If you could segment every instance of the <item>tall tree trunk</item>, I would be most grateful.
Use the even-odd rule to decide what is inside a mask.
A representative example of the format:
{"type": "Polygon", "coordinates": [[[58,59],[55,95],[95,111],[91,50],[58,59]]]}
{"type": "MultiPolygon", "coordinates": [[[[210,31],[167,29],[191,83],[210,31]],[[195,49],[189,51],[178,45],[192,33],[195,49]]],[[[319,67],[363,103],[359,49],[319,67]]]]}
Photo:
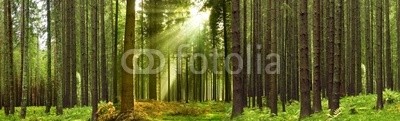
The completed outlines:
{"type": "Polygon", "coordinates": [[[61,22],[61,1],[55,1],[54,3],[56,15],[55,13],[55,27],[56,49],[56,59],[59,60],[56,64],[55,68],[56,72],[56,81],[54,84],[54,85],[56,92],[56,114],[58,115],[62,115],[63,113],[63,92],[62,94],[63,88],[62,82],[63,78],[63,74],[65,73],[62,73],[64,69],[62,67],[64,61],[62,57],[62,53],[63,49],[62,44],[62,36],[60,36],[62,31],[60,24],[61,22]]]}
{"type": "Polygon", "coordinates": [[[322,71],[321,64],[321,46],[320,48],[321,42],[321,35],[320,35],[322,30],[321,27],[321,11],[320,13],[321,6],[320,1],[322,0],[314,0],[314,18],[313,25],[314,23],[313,34],[314,34],[313,37],[314,37],[313,42],[313,48],[314,56],[313,54],[314,60],[313,59],[314,64],[314,68],[313,73],[314,71],[313,78],[313,95],[314,93],[313,100],[313,109],[315,112],[319,112],[322,111],[321,98],[321,69],[322,71]]]}
{"type": "Polygon", "coordinates": [[[5,101],[4,102],[4,110],[6,115],[12,114],[12,95],[12,91],[7,91],[10,90],[11,90],[12,82],[14,77],[13,76],[13,48],[12,23],[11,10],[12,6],[10,5],[12,5],[10,0],[5,0],[4,3],[4,18],[5,46],[5,52],[6,50],[4,57],[5,57],[4,61],[6,62],[5,71],[7,72],[3,73],[6,75],[4,79],[4,84],[5,86],[3,96],[5,101]]]}
{"type": "MultiPolygon", "coordinates": [[[[98,108],[97,103],[98,105],[98,73],[97,62],[98,44],[98,4],[98,0],[92,0],[92,5],[91,3],[92,9],[91,8],[92,31],[91,29],[92,37],[92,75],[92,79],[91,90],[92,98],[91,102],[92,108],[92,120],[97,120],[97,113],[96,113],[98,108]]],[[[125,106],[122,102],[122,104],[123,110],[125,106]]]]}
{"type": "Polygon", "coordinates": [[[80,32],[81,54],[81,71],[82,75],[81,82],[81,102],[83,106],[88,106],[89,102],[88,101],[88,86],[89,88],[88,81],[88,39],[86,38],[87,34],[86,28],[87,26],[86,15],[87,13],[85,9],[86,9],[86,6],[87,0],[82,0],[80,4],[79,10],[80,16],[80,32]]]}
{"type": "Polygon", "coordinates": [[[69,50],[71,51],[70,54],[71,59],[70,64],[71,69],[70,70],[71,88],[70,108],[76,105],[77,103],[77,87],[76,68],[76,61],[77,63],[76,55],[76,31],[75,10],[75,0],[67,0],[70,2],[68,6],[69,6],[69,12],[68,10],[69,19],[69,23],[68,21],[69,26],[70,26],[68,31],[69,31],[70,40],[68,40],[70,43],[70,48],[69,50]]]}
{"type": "MultiPolygon", "coordinates": [[[[223,7],[223,22],[224,30],[223,28],[224,38],[224,54],[225,59],[227,57],[229,53],[228,52],[228,45],[229,39],[228,41],[228,36],[227,13],[227,0],[223,0],[222,9],[223,7]]],[[[231,83],[230,76],[227,71],[223,71],[225,72],[225,102],[229,102],[233,99],[231,99],[231,94],[232,90],[231,87],[231,83]]],[[[229,65],[225,65],[226,67],[230,67],[230,65],[227,63],[225,63],[229,65]]]]}
{"type": "Polygon", "coordinates": [[[373,40],[371,37],[372,32],[372,27],[371,16],[370,11],[372,14],[371,7],[371,0],[366,0],[365,3],[365,10],[369,12],[365,12],[366,14],[366,21],[365,36],[366,44],[365,42],[366,48],[366,54],[365,52],[366,58],[366,63],[367,61],[366,70],[366,93],[368,94],[372,94],[373,92],[373,83],[374,77],[373,60],[373,40]]]}
{"type": "Polygon", "coordinates": [[[343,18],[342,16],[343,12],[343,0],[338,0],[336,4],[335,2],[335,29],[334,33],[335,35],[334,44],[335,42],[334,49],[334,73],[332,89],[332,100],[331,114],[334,115],[335,115],[336,110],[339,108],[340,92],[341,74],[341,69],[342,65],[341,58],[341,47],[343,28],[342,24],[343,18]]]}
{"type": "Polygon", "coordinates": [[[397,33],[397,89],[399,92],[400,88],[400,0],[397,0],[397,13],[396,17],[397,33]]]}
{"type": "MultiPolygon", "coordinates": [[[[25,27],[26,27],[27,24],[25,20],[26,20],[26,8],[29,8],[26,6],[28,2],[27,0],[22,0],[21,23],[21,34],[20,39],[22,44],[21,45],[21,65],[22,63],[21,70],[21,77],[23,89],[22,92],[22,99],[20,117],[25,120],[27,107],[27,94],[28,96],[27,89],[27,82],[29,78],[28,75],[29,71],[28,66],[29,55],[28,54],[28,44],[29,46],[28,38],[25,33],[26,32],[27,32],[25,27]]],[[[47,4],[49,4],[48,2],[47,4]]]]}
{"type": "Polygon", "coordinates": [[[383,109],[383,76],[384,78],[383,71],[382,57],[383,51],[383,45],[382,47],[383,39],[383,26],[382,21],[383,23],[383,18],[382,14],[383,12],[383,8],[382,1],[376,1],[377,5],[376,6],[376,20],[377,24],[376,31],[377,36],[376,40],[377,40],[376,44],[377,50],[376,48],[377,54],[380,57],[377,57],[377,73],[376,86],[377,96],[376,109],[381,110],[379,109],[383,109]]]}
{"type": "MultiPolygon", "coordinates": [[[[272,20],[271,23],[271,29],[272,27],[271,34],[272,38],[271,39],[271,53],[277,53],[277,39],[278,31],[277,20],[278,16],[277,13],[277,9],[280,7],[277,5],[277,1],[271,1],[272,12],[271,15],[272,20]]],[[[269,97],[270,99],[269,106],[271,110],[271,114],[275,114],[276,115],[278,111],[277,104],[278,97],[277,90],[278,90],[277,85],[277,74],[273,74],[272,76],[271,74],[270,87],[269,97]]],[[[277,58],[272,58],[271,61],[271,63],[278,63],[277,58]]],[[[278,68],[277,66],[276,69],[278,68]]]]}
{"type": "Polygon", "coordinates": [[[332,104],[332,97],[333,93],[332,93],[334,77],[334,62],[331,60],[334,60],[334,52],[335,28],[334,18],[335,10],[335,4],[334,0],[329,0],[328,4],[328,10],[326,14],[329,16],[327,21],[328,25],[328,37],[327,41],[328,40],[326,44],[327,44],[327,69],[328,73],[327,77],[328,81],[327,87],[328,101],[328,105],[331,110],[332,104]]]}
{"type": "Polygon", "coordinates": [[[354,15],[355,13],[354,1],[348,1],[348,21],[349,27],[348,32],[352,34],[348,34],[348,56],[349,60],[348,69],[348,80],[349,84],[347,86],[348,95],[350,96],[354,96],[356,92],[355,91],[356,87],[355,76],[355,63],[355,46],[355,33],[356,35],[355,29],[359,29],[357,28],[355,28],[355,22],[354,22],[356,18],[354,17],[357,15],[354,15]]]}
{"type": "MultiPolygon", "coordinates": [[[[122,70],[122,74],[121,93],[121,108],[122,106],[121,112],[126,113],[133,111],[134,107],[134,87],[133,83],[134,79],[134,71],[132,72],[127,72],[126,70],[122,70]]],[[[125,33],[124,48],[124,52],[127,52],[134,48],[135,40],[135,0],[128,0],[127,3],[126,13],[127,17],[126,18],[125,33]]],[[[127,58],[125,59],[127,63],[126,64],[127,67],[133,69],[136,67],[133,67],[133,62],[132,58],[127,58]]]]}
{"type": "Polygon", "coordinates": [[[101,86],[102,92],[101,99],[104,101],[108,102],[108,87],[107,72],[107,67],[106,50],[106,41],[105,34],[106,36],[105,29],[105,2],[104,0],[100,0],[100,21],[101,27],[100,31],[101,35],[101,55],[101,86]]]}
{"type": "Polygon", "coordinates": [[[360,4],[360,0],[353,0],[354,2],[355,3],[351,5],[354,5],[355,9],[353,13],[353,17],[354,15],[355,19],[352,19],[356,22],[354,24],[355,30],[354,28],[355,34],[352,36],[356,37],[353,39],[355,42],[355,52],[354,56],[355,60],[355,73],[356,89],[356,93],[357,95],[361,93],[362,91],[362,70],[361,66],[362,68],[361,55],[362,57],[361,48],[362,39],[361,36],[361,21],[360,4]]]}
{"type": "Polygon", "coordinates": [[[260,29],[261,25],[261,13],[260,9],[261,1],[259,0],[252,0],[254,1],[253,6],[253,46],[252,50],[253,54],[253,82],[255,85],[255,92],[256,92],[254,96],[256,97],[257,104],[260,109],[262,108],[262,87],[261,68],[261,61],[260,57],[261,51],[261,33],[260,29]]]}
{"type": "Polygon", "coordinates": [[[46,102],[46,108],[45,112],[48,113],[50,112],[50,109],[52,105],[52,98],[53,100],[52,94],[53,90],[52,83],[52,66],[51,62],[52,58],[51,53],[52,53],[51,38],[52,38],[51,33],[51,14],[50,7],[51,5],[50,0],[46,0],[47,18],[47,79],[46,86],[47,88],[46,93],[47,97],[46,102]]]}
{"type": "MultiPolygon", "coordinates": [[[[240,55],[240,43],[241,39],[240,34],[240,26],[239,26],[241,22],[240,21],[240,0],[232,0],[232,14],[233,18],[232,23],[232,40],[233,38],[232,44],[233,42],[232,51],[234,53],[236,53],[240,55]]],[[[241,115],[243,112],[244,105],[243,104],[243,82],[241,74],[233,74],[233,95],[234,93],[233,99],[232,118],[241,115]]],[[[233,59],[232,63],[233,67],[233,70],[235,70],[239,69],[239,62],[237,59],[233,59]]]]}
{"type": "Polygon", "coordinates": [[[308,4],[308,0],[301,0],[299,6],[300,13],[299,14],[300,22],[299,27],[299,31],[300,39],[299,37],[300,55],[299,65],[300,67],[299,71],[300,73],[300,77],[301,101],[300,105],[301,107],[300,114],[300,118],[304,118],[310,116],[312,112],[311,109],[310,88],[310,84],[311,84],[309,75],[310,71],[309,67],[309,62],[308,33],[308,18],[307,20],[308,15],[307,8],[308,4]]]}
{"type": "Polygon", "coordinates": [[[119,5],[119,0],[116,0],[116,4],[115,13],[116,11],[115,18],[115,28],[113,46],[113,98],[114,96],[113,101],[114,103],[118,103],[118,88],[117,90],[118,84],[118,73],[117,68],[118,48],[117,49],[118,41],[118,25],[119,5]]]}
{"type": "Polygon", "coordinates": [[[386,41],[385,39],[386,47],[386,59],[385,57],[386,69],[386,87],[392,90],[394,89],[393,77],[392,66],[392,57],[393,55],[391,53],[391,36],[390,19],[390,2],[389,0],[385,0],[385,13],[386,22],[385,20],[386,30],[386,41]]]}

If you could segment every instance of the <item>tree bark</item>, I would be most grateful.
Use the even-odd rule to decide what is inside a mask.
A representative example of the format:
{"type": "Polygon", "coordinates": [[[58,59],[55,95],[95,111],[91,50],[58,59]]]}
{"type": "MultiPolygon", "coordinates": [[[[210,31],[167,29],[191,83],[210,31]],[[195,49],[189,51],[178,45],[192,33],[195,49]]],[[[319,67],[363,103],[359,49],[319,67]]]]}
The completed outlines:
{"type": "Polygon", "coordinates": [[[382,21],[383,23],[383,18],[382,14],[383,12],[382,7],[383,9],[382,1],[376,1],[377,5],[376,6],[376,20],[377,24],[376,31],[377,36],[376,40],[377,40],[376,44],[377,50],[376,48],[377,54],[380,57],[377,57],[377,77],[376,82],[377,88],[376,86],[377,96],[376,109],[380,110],[383,109],[383,76],[384,78],[383,71],[382,57],[383,51],[383,45],[382,47],[383,39],[383,26],[382,21]]]}
{"type": "MultiPolygon", "coordinates": [[[[97,115],[96,113],[98,108],[97,103],[98,105],[98,73],[97,62],[98,44],[98,4],[98,0],[92,0],[91,6],[92,6],[91,10],[92,30],[91,29],[92,36],[91,34],[92,40],[92,79],[91,90],[92,98],[91,102],[92,108],[92,117],[91,115],[92,120],[97,120],[97,115]]],[[[124,109],[124,105],[122,102],[122,109],[124,109]]]]}
{"type": "Polygon", "coordinates": [[[62,94],[63,88],[62,81],[64,78],[62,71],[63,73],[63,62],[62,53],[63,49],[62,44],[62,36],[60,36],[62,31],[61,32],[62,28],[60,25],[61,21],[61,1],[55,1],[55,10],[56,14],[55,15],[55,27],[56,49],[56,59],[59,60],[56,64],[56,81],[54,86],[56,91],[56,114],[58,115],[62,115],[63,113],[63,92],[62,94]]]}
{"type": "Polygon", "coordinates": [[[343,18],[342,16],[343,12],[343,0],[338,0],[337,3],[335,3],[335,28],[335,37],[334,44],[335,42],[334,49],[334,73],[332,89],[332,100],[331,115],[335,115],[336,110],[339,108],[340,94],[341,73],[342,62],[341,61],[341,47],[343,28],[342,24],[343,18]]]}
{"type": "Polygon", "coordinates": [[[397,49],[397,76],[398,74],[397,81],[397,89],[399,92],[400,88],[400,45],[399,47],[400,43],[400,0],[397,0],[397,14],[396,18],[397,32],[397,46],[398,44],[397,49]]]}
{"type": "MultiPolygon", "coordinates": [[[[121,71],[123,71],[121,87],[121,108],[122,106],[121,112],[124,113],[128,113],[134,110],[134,86],[133,84],[134,78],[134,72],[128,72],[124,70],[121,71]],[[133,73],[133,74],[129,74],[132,73],[133,73]]],[[[135,39],[135,0],[128,0],[127,3],[126,16],[127,14],[126,20],[125,31],[124,52],[128,52],[129,50],[134,49],[135,39]]],[[[133,69],[133,59],[128,57],[126,60],[127,63],[126,66],[133,69]]]]}
{"type": "MultiPolygon", "coordinates": [[[[241,39],[240,34],[240,0],[232,0],[232,17],[233,15],[232,24],[232,33],[233,45],[232,52],[240,55],[240,43],[241,39]]],[[[234,94],[233,99],[232,118],[236,117],[242,114],[243,112],[244,105],[243,104],[243,81],[241,75],[242,74],[233,74],[233,88],[234,94]]],[[[235,70],[239,69],[239,62],[237,59],[233,59],[232,63],[233,67],[233,70],[235,70]]]]}
{"type": "Polygon", "coordinates": [[[114,96],[113,101],[114,103],[118,103],[118,99],[119,101],[117,94],[118,96],[118,73],[117,69],[118,47],[118,28],[119,28],[118,25],[119,5],[119,0],[116,0],[115,17],[115,28],[113,46],[113,98],[114,96]]]}
{"type": "Polygon", "coordinates": [[[314,5],[313,3],[314,9],[314,20],[313,25],[314,23],[313,34],[314,34],[313,37],[314,37],[313,42],[313,48],[314,56],[313,54],[314,59],[313,62],[314,62],[313,87],[313,108],[314,112],[318,112],[322,111],[321,98],[321,69],[322,71],[321,64],[321,46],[320,48],[321,42],[321,35],[320,35],[322,30],[321,27],[321,11],[320,13],[321,6],[320,1],[322,0],[314,0],[314,5]]]}
{"type": "MultiPolygon", "coordinates": [[[[21,65],[22,63],[21,70],[21,79],[23,88],[22,89],[22,99],[20,117],[23,119],[25,119],[26,115],[27,105],[27,94],[28,96],[27,89],[27,84],[29,77],[28,72],[29,74],[28,63],[29,57],[28,52],[28,44],[29,46],[28,38],[25,33],[26,32],[26,28],[25,28],[27,24],[25,20],[26,20],[26,8],[29,8],[25,5],[27,5],[27,0],[22,0],[21,23],[21,37],[20,35],[21,41],[21,65]]],[[[48,2],[47,4],[49,4],[48,2]]]]}
{"type": "Polygon", "coordinates": [[[108,102],[108,80],[106,74],[107,76],[107,67],[106,50],[106,44],[105,21],[105,2],[104,0],[100,0],[100,22],[101,30],[100,28],[101,38],[100,36],[101,40],[101,58],[100,56],[101,64],[101,90],[102,88],[101,98],[102,100],[108,102]]]}
{"type": "Polygon", "coordinates": [[[385,13],[386,22],[385,20],[386,30],[386,34],[385,32],[386,39],[385,44],[386,42],[386,55],[385,61],[386,68],[385,66],[386,72],[386,87],[389,89],[393,90],[394,88],[393,78],[392,63],[392,56],[393,56],[391,52],[391,36],[390,19],[390,2],[389,0],[385,0],[385,13]]]}
{"type": "Polygon", "coordinates": [[[46,0],[47,19],[47,79],[46,86],[47,88],[46,93],[47,97],[46,102],[46,106],[45,113],[49,113],[52,105],[53,100],[52,102],[53,97],[52,94],[53,90],[52,83],[52,61],[51,63],[52,58],[51,54],[52,52],[51,37],[52,39],[51,28],[51,14],[50,7],[51,5],[50,0],[46,0]]]}
{"type": "Polygon", "coordinates": [[[308,4],[308,0],[301,0],[299,6],[300,13],[299,14],[300,22],[299,27],[299,31],[300,39],[299,37],[300,54],[299,67],[300,67],[299,71],[300,75],[300,85],[301,93],[300,98],[301,96],[300,111],[300,119],[310,116],[312,113],[311,109],[310,88],[310,84],[311,84],[309,75],[310,71],[309,67],[309,62],[308,33],[308,18],[307,20],[308,15],[307,8],[308,4]]]}
{"type": "Polygon", "coordinates": [[[366,85],[366,92],[367,94],[371,94],[373,93],[373,89],[374,71],[373,66],[374,61],[373,56],[373,44],[374,42],[372,38],[371,39],[372,29],[371,15],[369,12],[371,12],[372,14],[371,7],[371,0],[366,0],[365,9],[368,12],[364,12],[366,13],[366,26],[365,30],[366,34],[365,33],[366,47],[366,58],[367,63],[366,68],[366,76],[367,80],[366,85]]]}

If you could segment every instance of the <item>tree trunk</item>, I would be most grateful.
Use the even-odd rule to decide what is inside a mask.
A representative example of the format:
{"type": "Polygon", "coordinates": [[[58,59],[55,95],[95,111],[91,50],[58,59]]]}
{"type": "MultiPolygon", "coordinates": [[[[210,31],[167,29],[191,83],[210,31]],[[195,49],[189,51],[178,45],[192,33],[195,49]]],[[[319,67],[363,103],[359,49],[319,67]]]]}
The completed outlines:
{"type": "MultiPolygon", "coordinates": [[[[277,5],[277,1],[271,1],[271,5],[272,9],[271,18],[272,19],[271,24],[271,29],[272,27],[271,34],[272,38],[271,39],[271,53],[277,53],[277,37],[278,33],[277,18],[278,18],[277,11],[278,13],[277,9],[280,7],[277,5]]],[[[277,74],[273,74],[272,76],[271,74],[270,87],[269,97],[270,99],[269,106],[271,110],[271,114],[273,114],[277,115],[278,108],[277,105],[278,96],[277,91],[278,90],[277,85],[277,74]]],[[[277,58],[272,58],[271,61],[271,63],[278,63],[277,58]]],[[[277,66],[276,69],[278,68],[277,66]]]]}
{"type": "MultiPolygon", "coordinates": [[[[121,108],[122,106],[121,112],[126,113],[133,111],[134,107],[134,87],[133,83],[134,79],[134,69],[132,73],[125,70],[121,70],[123,71],[121,87],[121,108]]],[[[128,0],[127,2],[126,15],[127,15],[126,19],[126,23],[124,47],[124,52],[128,52],[129,50],[134,49],[135,39],[135,0],[128,0]]],[[[126,58],[126,66],[129,68],[133,69],[136,67],[133,67],[132,58],[126,58]]]]}
{"type": "Polygon", "coordinates": [[[57,99],[56,97],[57,102],[56,107],[56,114],[58,115],[62,115],[63,113],[63,92],[62,94],[63,88],[62,81],[64,78],[63,73],[62,73],[64,69],[62,67],[64,61],[62,57],[62,53],[63,49],[62,44],[62,36],[60,36],[62,31],[60,24],[61,23],[61,1],[56,1],[54,7],[55,5],[55,13],[56,11],[55,18],[55,28],[56,47],[56,59],[59,60],[56,64],[56,81],[54,86],[56,91],[57,99]]]}
{"type": "Polygon", "coordinates": [[[89,102],[88,101],[88,61],[88,50],[87,37],[86,39],[87,33],[86,29],[87,25],[86,16],[87,12],[85,11],[86,7],[87,0],[82,0],[79,8],[80,14],[80,32],[81,54],[81,78],[81,102],[83,106],[88,106],[89,102]]]}
{"type": "Polygon", "coordinates": [[[369,12],[365,12],[366,14],[366,21],[365,36],[366,44],[365,42],[366,48],[366,54],[364,55],[368,56],[366,58],[367,65],[366,66],[366,87],[366,93],[368,94],[372,94],[373,92],[373,83],[374,77],[373,60],[373,40],[371,37],[372,31],[371,33],[372,27],[371,16],[370,11],[372,14],[371,7],[371,0],[366,0],[365,9],[365,10],[369,12]]]}
{"type": "Polygon", "coordinates": [[[385,9],[386,27],[386,42],[385,40],[386,46],[386,56],[385,60],[386,70],[386,87],[389,89],[393,90],[394,88],[393,80],[392,63],[392,57],[393,55],[391,53],[391,36],[390,19],[390,2],[389,0],[385,0],[385,9]]]}
{"type": "Polygon", "coordinates": [[[376,20],[377,24],[376,31],[377,36],[376,40],[377,40],[376,44],[377,50],[376,48],[377,54],[380,57],[377,57],[377,77],[376,82],[377,88],[376,86],[377,96],[376,109],[380,110],[383,109],[383,76],[384,78],[383,71],[382,57],[383,51],[383,45],[382,47],[383,39],[383,26],[382,21],[383,23],[383,19],[382,12],[383,14],[382,7],[383,9],[382,1],[376,1],[377,5],[376,6],[376,15],[377,13],[376,20]]]}
{"type": "Polygon", "coordinates": [[[321,46],[320,48],[321,42],[321,35],[320,35],[322,30],[321,27],[321,9],[320,0],[314,0],[314,21],[313,38],[314,36],[313,43],[313,48],[314,56],[313,54],[314,60],[313,59],[314,64],[314,68],[313,73],[314,71],[313,78],[313,95],[314,93],[313,100],[313,109],[315,112],[319,112],[322,111],[321,98],[321,69],[321,46]]]}
{"type": "Polygon", "coordinates": [[[106,36],[105,29],[105,2],[104,0],[100,0],[100,21],[101,27],[100,31],[101,35],[101,55],[101,86],[102,92],[101,99],[104,101],[108,102],[108,87],[107,72],[107,67],[106,50],[106,41],[105,34],[106,36]]]}
{"type": "Polygon", "coordinates": [[[309,67],[309,62],[308,33],[308,18],[307,20],[308,15],[307,8],[308,4],[307,1],[309,0],[301,0],[299,5],[300,5],[299,11],[300,9],[299,18],[300,18],[299,31],[300,39],[299,37],[300,55],[299,65],[300,79],[301,99],[300,108],[301,106],[300,114],[300,118],[304,118],[310,116],[312,112],[311,109],[310,88],[310,82],[309,71],[310,71],[309,67]]]}
{"type": "Polygon", "coordinates": [[[343,12],[343,0],[338,0],[335,7],[335,30],[334,35],[335,33],[335,37],[334,44],[335,42],[334,49],[334,73],[332,89],[332,100],[331,115],[335,115],[336,110],[339,108],[340,94],[341,73],[342,62],[341,61],[341,44],[343,36],[342,34],[343,28],[342,24],[343,18],[342,16],[343,12]]]}
{"type": "Polygon", "coordinates": [[[4,110],[6,115],[12,114],[12,107],[13,103],[12,98],[12,91],[7,91],[12,89],[12,82],[14,78],[13,75],[13,43],[12,32],[13,32],[12,28],[12,24],[11,11],[12,5],[10,0],[5,0],[4,3],[4,18],[5,46],[5,52],[6,50],[4,57],[5,57],[4,61],[6,62],[5,71],[7,72],[3,73],[6,75],[4,79],[4,90],[5,90],[3,94],[4,100],[4,110]]]}
{"type": "MultiPolygon", "coordinates": [[[[116,11],[115,18],[115,29],[114,31],[115,35],[113,43],[113,98],[114,96],[113,101],[114,103],[118,103],[118,99],[119,101],[117,94],[118,96],[118,71],[117,67],[118,49],[118,24],[119,6],[119,0],[116,0],[116,4],[115,13],[116,11]]],[[[142,86],[143,88],[143,85],[142,86]]]]}
{"type": "MultiPolygon", "coordinates": [[[[91,10],[92,30],[91,29],[92,37],[92,75],[92,79],[91,90],[92,98],[91,102],[92,108],[92,120],[97,120],[97,115],[96,113],[98,108],[97,103],[98,105],[98,71],[97,65],[98,41],[98,0],[93,0],[91,6],[92,6],[91,10]]],[[[121,107],[125,107],[123,103],[121,107]]]]}
{"type": "MultiPolygon", "coordinates": [[[[233,38],[232,44],[233,42],[232,51],[234,53],[236,53],[240,55],[240,43],[241,39],[240,34],[240,0],[233,0],[232,3],[232,14],[233,18],[232,23],[232,40],[233,38]]],[[[243,112],[244,105],[243,104],[243,81],[241,77],[241,74],[233,74],[233,88],[234,94],[233,99],[232,118],[241,115],[243,112]]],[[[233,70],[235,70],[239,69],[239,61],[236,59],[234,59],[232,60],[233,70]]]]}
{"type": "Polygon", "coordinates": [[[46,0],[47,18],[47,79],[46,86],[47,88],[46,93],[47,97],[46,102],[46,106],[45,113],[49,113],[52,105],[52,98],[53,100],[52,94],[53,90],[52,83],[52,66],[51,61],[52,57],[51,55],[52,51],[51,40],[52,36],[51,35],[51,14],[50,7],[51,5],[50,0],[46,0]]]}
{"type": "MultiPolygon", "coordinates": [[[[25,20],[26,20],[26,8],[29,8],[25,5],[27,5],[28,1],[24,0],[22,0],[21,23],[21,39],[20,39],[22,44],[21,45],[21,65],[22,63],[21,69],[22,74],[21,72],[22,87],[23,85],[22,92],[22,99],[20,117],[23,119],[25,119],[26,115],[27,105],[27,94],[28,96],[27,89],[27,82],[29,78],[28,73],[29,73],[28,64],[29,57],[28,53],[28,44],[29,46],[28,38],[25,33],[26,32],[26,28],[25,28],[27,24],[25,20]]],[[[48,2],[47,4],[49,4],[48,2]]]]}
{"type": "Polygon", "coordinates": [[[399,92],[400,88],[400,0],[397,0],[397,17],[396,15],[397,19],[396,17],[397,33],[397,46],[398,44],[397,49],[397,76],[398,74],[397,79],[397,89],[399,92]]]}
{"type": "Polygon", "coordinates": [[[329,108],[331,109],[332,103],[332,97],[333,93],[332,93],[334,77],[334,62],[331,60],[334,60],[334,50],[335,30],[334,16],[335,12],[335,5],[334,0],[329,0],[328,6],[328,10],[326,14],[330,15],[327,21],[328,25],[328,30],[327,55],[327,69],[328,73],[327,77],[328,81],[327,87],[328,101],[329,108]]]}
{"type": "MultiPolygon", "coordinates": [[[[229,53],[228,52],[228,42],[229,42],[228,38],[228,34],[227,15],[227,11],[226,0],[221,1],[223,2],[222,6],[223,10],[223,22],[224,30],[223,28],[224,38],[224,50],[225,58],[227,57],[229,53]]],[[[225,72],[225,102],[229,102],[233,99],[231,99],[231,94],[232,90],[231,87],[231,83],[230,76],[227,71],[223,71],[225,72]]],[[[231,66],[227,63],[225,63],[229,65],[225,65],[226,67],[226,68],[231,66]]]]}

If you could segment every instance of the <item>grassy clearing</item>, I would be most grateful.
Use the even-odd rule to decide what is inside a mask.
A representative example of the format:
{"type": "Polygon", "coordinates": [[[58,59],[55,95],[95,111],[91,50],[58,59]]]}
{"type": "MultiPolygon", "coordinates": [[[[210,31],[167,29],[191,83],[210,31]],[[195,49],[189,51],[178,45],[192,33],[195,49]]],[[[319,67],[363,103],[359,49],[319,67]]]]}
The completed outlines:
{"type": "MultiPolygon", "coordinates": [[[[159,121],[163,120],[178,121],[188,121],[211,120],[230,120],[231,104],[218,102],[193,103],[185,104],[184,103],[170,102],[144,101],[146,102],[139,102],[135,103],[135,113],[127,115],[124,119],[152,120],[159,121]]],[[[328,120],[339,121],[346,121],[351,120],[362,121],[366,120],[368,121],[372,120],[387,121],[397,121],[400,117],[400,93],[390,91],[386,91],[384,94],[386,104],[384,110],[378,111],[374,109],[376,99],[376,95],[365,95],[353,97],[346,97],[341,100],[341,108],[336,111],[336,115],[329,115],[329,110],[327,110],[327,101],[323,100],[324,111],[319,113],[314,114],[310,117],[303,120],[308,121],[324,121],[328,120]]],[[[55,121],[61,121],[66,120],[71,121],[85,121],[89,119],[91,112],[90,107],[76,108],[68,109],[64,110],[64,115],[60,116],[55,116],[55,111],[54,107],[51,114],[44,114],[44,107],[29,107],[26,121],[46,121],[50,120],[55,121]]],[[[279,112],[279,116],[271,116],[268,110],[264,108],[263,110],[249,108],[245,109],[244,115],[234,119],[238,121],[256,121],[260,120],[267,121],[294,121],[298,120],[299,112],[299,102],[292,102],[287,108],[286,112],[279,112]]],[[[100,116],[99,119],[104,120],[113,120],[120,118],[118,108],[111,103],[101,103],[99,112],[100,116]]],[[[18,115],[9,116],[9,117],[4,116],[3,111],[0,111],[0,121],[7,121],[20,120],[18,115]]],[[[19,114],[19,108],[17,108],[16,114],[19,114]]]]}
{"type": "MultiPolygon", "coordinates": [[[[49,114],[44,113],[45,109],[45,107],[28,107],[27,110],[27,116],[25,120],[26,121],[86,121],[90,118],[91,114],[91,108],[89,107],[83,107],[67,109],[64,110],[64,115],[58,116],[55,113],[55,108],[52,108],[51,113],[49,114]]],[[[5,116],[4,114],[4,110],[1,110],[0,115],[0,121],[17,121],[22,120],[19,118],[20,108],[16,108],[16,111],[14,115],[9,116],[5,116]]]]}

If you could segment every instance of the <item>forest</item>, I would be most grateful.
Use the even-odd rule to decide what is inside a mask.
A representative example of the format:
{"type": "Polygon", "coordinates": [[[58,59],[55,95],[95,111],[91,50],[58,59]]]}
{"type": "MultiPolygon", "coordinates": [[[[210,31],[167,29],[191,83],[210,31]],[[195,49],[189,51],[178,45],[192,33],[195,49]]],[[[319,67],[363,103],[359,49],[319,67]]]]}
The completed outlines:
{"type": "Polygon", "coordinates": [[[366,120],[397,121],[400,116],[400,0],[0,0],[0,120],[11,121],[18,120],[35,121],[62,120],[123,121],[182,120],[210,120],[267,121],[271,120],[286,121],[307,120],[366,120]]]}

